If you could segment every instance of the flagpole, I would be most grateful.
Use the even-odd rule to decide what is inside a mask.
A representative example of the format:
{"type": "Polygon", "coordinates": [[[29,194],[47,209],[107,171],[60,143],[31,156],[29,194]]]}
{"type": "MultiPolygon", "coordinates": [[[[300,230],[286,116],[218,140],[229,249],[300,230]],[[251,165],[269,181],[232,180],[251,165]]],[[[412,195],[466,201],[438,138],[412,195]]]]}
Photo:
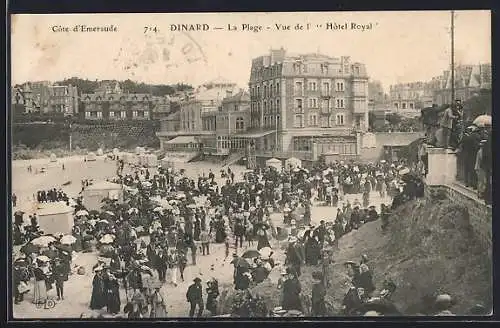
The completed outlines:
{"type": "Polygon", "coordinates": [[[455,99],[455,75],[454,68],[455,70],[454,55],[454,10],[452,10],[451,13],[451,102],[450,102],[452,105],[455,99]]]}

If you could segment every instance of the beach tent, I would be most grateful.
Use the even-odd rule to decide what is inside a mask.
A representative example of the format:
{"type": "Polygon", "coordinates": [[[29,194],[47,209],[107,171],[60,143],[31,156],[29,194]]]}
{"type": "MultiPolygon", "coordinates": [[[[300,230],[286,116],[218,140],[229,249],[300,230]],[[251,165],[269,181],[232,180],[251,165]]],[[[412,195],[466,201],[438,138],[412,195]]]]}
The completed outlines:
{"type": "Polygon", "coordinates": [[[287,169],[291,167],[293,169],[297,168],[301,168],[302,164],[302,162],[300,159],[293,157],[291,157],[285,161],[285,166],[287,169]]]}
{"type": "Polygon", "coordinates": [[[153,154],[148,154],[150,155],[146,155],[146,164],[144,164],[148,167],[157,167],[158,165],[158,161],[157,156],[153,154]]]}
{"type": "Polygon", "coordinates": [[[281,160],[274,158],[272,158],[266,161],[266,166],[269,167],[273,167],[277,169],[279,171],[281,171],[282,167],[282,163],[281,160]]]}
{"type": "Polygon", "coordinates": [[[99,148],[97,151],[97,156],[103,156],[104,153],[102,148],[99,148]]]}
{"type": "Polygon", "coordinates": [[[87,154],[86,159],[88,161],[96,161],[96,154],[93,152],[91,152],[87,154]]]}
{"type": "Polygon", "coordinates": [[[56,162],[57,160],[57,158],[55,154],[53,152],[50,156],[50,162],[56,162]]]}
{"type": "Polygon", "coordinates": [[[123,203],[123,189],[122,185],[105,181],[101,181],[91,185],[83,191],[83,205],[89,210],[101,210],[102,204],[103,206],[102,200],[106,198],[114,199],[118,200],[118,203],[123,203]]]}
{"type": "Polygon", "coordinates": [[[52,203],[46,203],[38,204],[38,209],[37,207],[36,213],[38,217],[38,223],[40,227],[40,230],[44,231],[45,234],[55,234],[59,233],[71,235],[74,223],[74,216],[73,218],[74,209],[73,207],[67,206],[65,202],[54,202],[52,203]]]}

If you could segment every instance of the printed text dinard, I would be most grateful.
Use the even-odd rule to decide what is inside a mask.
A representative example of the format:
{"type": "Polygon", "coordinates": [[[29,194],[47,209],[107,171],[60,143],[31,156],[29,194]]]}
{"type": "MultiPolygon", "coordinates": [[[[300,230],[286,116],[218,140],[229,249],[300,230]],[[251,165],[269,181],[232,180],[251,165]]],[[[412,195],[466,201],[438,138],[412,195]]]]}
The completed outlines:
{"type": "Polygon", "coordinates": [[[245,23],[239,24],[230,24],[218,26],[211,26],[208,24],[170,24],[170,31],[206,31],[215,30],[238,31],[250,32],[275,31],[294,31],[317,30],[322,29],[335,31],[348,30],[365,31],[372,30],[375,24],[370,22],[368,23],[346,22],[339,23],[337,22],[328,22],[323,24],[303,23],[286,24],[278,23],[270,25],[261,25],[245,23]]]}

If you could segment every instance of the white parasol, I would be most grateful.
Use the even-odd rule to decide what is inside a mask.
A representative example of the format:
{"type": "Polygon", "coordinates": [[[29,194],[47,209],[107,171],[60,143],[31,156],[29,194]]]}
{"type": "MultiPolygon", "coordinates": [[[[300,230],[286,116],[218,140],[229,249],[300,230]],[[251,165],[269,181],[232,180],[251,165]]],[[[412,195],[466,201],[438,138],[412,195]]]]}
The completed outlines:
{"type": "Polygon", "coordinates": [[[80,210],[78,211],[77,211],[75,215],[78,217],[83,216],[87,216],[89,215],[88,211],[84,210],[80,210]]]}
{"type": "Polygon", "coordinates": [[[153,212],[160,212],[160,214],[163,210],[163,208],[161,207],[157,207],[153,209],[153,212]]]}
{"type": "Polygon", "coordinates": [[[111,234],[107,234],[103,236],[99,241],[100,243],[105,244],[109,244],[113,242],[115,238],[115,236],[111,234]]]}
{"type": "Polygon", "coordinates": [[[76,238],[74,236],[70,235],[65,235],[60,239],[60,243],[62,244],[69,245],[74,244],[76,242],[76,238]]]}
{"type": "Polygon", "coordinates": [[[42,236],[34,239],[30,242],[34,245],[43,247],[47,247],[49,243],[55,242],[56,240],[56,238],[52,236],[46,235],[47,236],[42,236]]]}
{"type": "Polygon", "coordinates": [[[43,262],[49,262],[50,260],[50,258],[44,255],[40,255],[42,256],[38,256],[36,259],[43,262]]]}
{"type": "Polygon", "coordinates": [[[492,124],[492,117],[489,115],[481,115],[477,117],[474,119],[473,124],[479,127],[484,127],[493,125],[492,124]]]}
{"type": "Polygon", "coordinates": [[[139,212],[140,211],[136,208],[130,208],[127,212],[129,213],[127,214],[131,214],[133,213],[138,214],[139,212]]]}
{"type": "Polygon", "coordinates": [[[110,211],[105,211],[104,213],[111,216],[115,216],[115,213],[114,213],[110,211]]]}

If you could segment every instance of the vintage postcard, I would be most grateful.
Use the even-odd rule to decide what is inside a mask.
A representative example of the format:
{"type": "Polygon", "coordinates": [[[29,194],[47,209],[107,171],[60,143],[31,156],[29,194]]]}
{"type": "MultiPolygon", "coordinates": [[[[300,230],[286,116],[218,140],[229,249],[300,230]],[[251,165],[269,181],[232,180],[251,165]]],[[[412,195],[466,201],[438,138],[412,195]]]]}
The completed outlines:
{"type": "Polygon", "coordinates": [[[430,11],[247,13],[11,15],[11,30],[12,228],[10,308],[14,319],[171,318],[229,317],[234,318],[374,316],[443,316],[492,314],[492,116],[491,12],[474,10],[468,11],[430,11]]]}

